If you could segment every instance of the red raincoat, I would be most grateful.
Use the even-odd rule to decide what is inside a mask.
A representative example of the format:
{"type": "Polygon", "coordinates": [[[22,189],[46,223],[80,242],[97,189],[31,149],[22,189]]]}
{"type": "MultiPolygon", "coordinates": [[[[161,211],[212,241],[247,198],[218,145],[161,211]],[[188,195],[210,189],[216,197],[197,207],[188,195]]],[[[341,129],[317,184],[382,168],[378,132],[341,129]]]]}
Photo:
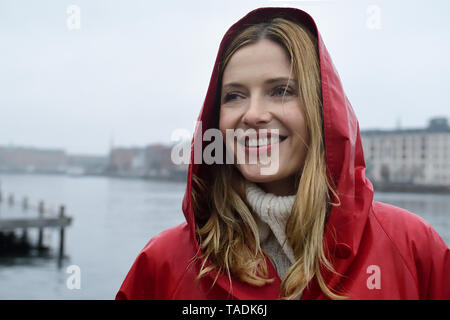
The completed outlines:
{"type": "MultiPolygon", "coordinates": [[[[323,106],[323,122],[327,167],[337,187],[341,205],[332,209],[325,229],[324,244],[336,271],[343,276],[324,271],[323,275],[329,288],[342,292],[352,299],[450,299],[450,258],[449,249],[434,229],[423,219],[405,210],[389,205],[373,201],[373,186],[365,176],[365,165],[358,124],[354,111],[344,92],[337,72],[313,20],[306,12],[292,8],[259,8],[249,13],[230,28],[221,42],[203,108],[198,119],[202,124],[203,132],[216,124],[215,99],[218,82],[218,64],[225,48],[235,34],[248,25],[265,21],[276,16],[283,17],[305,24],[318,36],[318,49],[320,60],[323,106]]],[[[152,238],[137,257],[117,294],[115,299],[279,299],[281,281],[268,258],[269,276],[276,281],[262,287],[252,286],[234,279],[231,289],[227,275],[220,276],[213,288],[209,290],[216,275],[213,271],[197,283],[193,281],[198,274],[200,262],[191,260],[200,249],[194,233],[194,216],[192,208],[191,191],[192,175],[197,173],[202,165],[191,164],[188,171],[187,186],[182,208],[187,221],[152,238]]],[[[303,292],[300,299],[326,299],[314,277],[303,292]]],[[[194,137],[203,137],[197,131],[194,137]]]]}

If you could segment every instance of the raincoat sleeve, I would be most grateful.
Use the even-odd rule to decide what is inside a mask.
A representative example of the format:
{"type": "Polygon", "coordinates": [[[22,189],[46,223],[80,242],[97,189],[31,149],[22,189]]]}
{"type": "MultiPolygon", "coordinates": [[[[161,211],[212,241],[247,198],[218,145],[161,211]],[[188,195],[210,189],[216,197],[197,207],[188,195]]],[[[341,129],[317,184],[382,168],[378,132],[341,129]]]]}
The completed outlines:
{"type": "Polygon", "coordinates": [[[436,231],[430,226],[424,230],[424,235],[426,240],[414,248],[416,251],[416,263],[419,279],[419,288],[421,295],[421,299],[433,299],[446,300],[450,299],[450,250],[436,231]]]}
{"type": "Polygon", "coordinates": [[[116,295],[116,300],[140,300],[167,299],[166,286],[167,280],[163,271],[164,270],[157,258],[157,246],[155,246],[155,239],[152,238],[137,257],[130,269],[117,294],[116,295]]]}

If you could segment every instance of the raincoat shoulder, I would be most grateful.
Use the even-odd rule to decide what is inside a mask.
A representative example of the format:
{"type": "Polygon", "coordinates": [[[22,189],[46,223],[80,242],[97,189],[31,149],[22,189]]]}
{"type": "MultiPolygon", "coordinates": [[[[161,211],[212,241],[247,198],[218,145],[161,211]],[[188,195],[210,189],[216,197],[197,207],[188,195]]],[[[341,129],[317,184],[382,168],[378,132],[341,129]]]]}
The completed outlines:
{"type": "MultiPolygon", "coordinates": [[[[397,270],[402,269],[408,274],[415,283],[418,294],[418,299],[450,299],[450,250],[442,239],[432,226],[424,219],[406,210],[387,204],[374,201],[372,209],[374,224],[378,224],[380,237],[387,237],[391,245],[384,248],[389,248],[398,254],[404,268],[400,268],[397,264],[397,270]]],[[[385,251],[385,258],[389,257],[385,251]]]]}
{"type": "Polygon", "coordinates": [[[172,299],[177,286],[184,275],[190,260],[192,259],[195,253],[189,245],[189,231],[186,222],[164,231],[152,238],[141,251],[134,262],[116,296],[117,300],[128,299],[132,300],[147,299],[172,299]]]}

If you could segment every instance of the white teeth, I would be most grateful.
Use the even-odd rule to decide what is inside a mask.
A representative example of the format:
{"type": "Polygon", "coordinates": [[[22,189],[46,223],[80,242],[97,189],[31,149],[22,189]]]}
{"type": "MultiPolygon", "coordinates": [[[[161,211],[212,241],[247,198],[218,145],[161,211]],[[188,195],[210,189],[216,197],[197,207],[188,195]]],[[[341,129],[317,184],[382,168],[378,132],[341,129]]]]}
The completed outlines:
{"type": "Polygon", "coordinates": [[[278,136],[272,136],[274,137],[264,138],[258,138],[260,139],[250,138],[245,140],[245,146],[250,147],[260,147],[278,143],[280,140],[278,136]]]}
{"type": "Polygon", "coordinates": [[[271,144],[275,144],[279,142],[280,141],[279,136],[272,136],[271,139],[271,144]]]}

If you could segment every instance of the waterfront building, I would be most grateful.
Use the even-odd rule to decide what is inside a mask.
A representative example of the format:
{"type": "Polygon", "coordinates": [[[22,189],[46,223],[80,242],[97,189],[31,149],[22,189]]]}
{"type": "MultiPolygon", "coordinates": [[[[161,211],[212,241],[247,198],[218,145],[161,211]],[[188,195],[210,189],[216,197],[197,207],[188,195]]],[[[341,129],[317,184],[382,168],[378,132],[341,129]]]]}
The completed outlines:
{"type": "Polygon", "coordinates": [[[0,171],[40,173],[64,173],[67,168],[68,157],[65,151],[61,149],[41,149],[30,147],[0,146],[0,171]]]}
{"type": "Polygon", "coordinates": [[[430,120],[428,126],[423,128],[385,130],[361,130],[361,137],[365,156],[367,171],[367,176],[376,183],[403,183],[428,186],[450,186],[450,129],[447,118],[435,118],[430,120]]]}

